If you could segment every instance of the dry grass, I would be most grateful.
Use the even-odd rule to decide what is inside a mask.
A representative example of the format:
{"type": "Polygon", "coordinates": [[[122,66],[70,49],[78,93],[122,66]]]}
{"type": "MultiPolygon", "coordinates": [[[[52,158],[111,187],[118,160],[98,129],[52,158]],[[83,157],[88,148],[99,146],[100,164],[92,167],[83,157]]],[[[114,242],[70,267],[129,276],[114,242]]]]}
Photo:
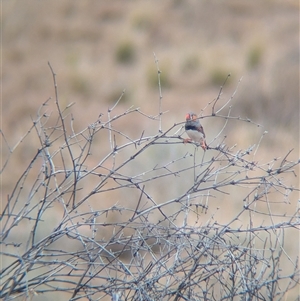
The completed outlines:
{"type": "MultiPolygon", "coordinates": [[[[165,128],[163,120],[166,115],[161,110],[161,98],[158,102],[159,111],[156,117],[133,107],[116,114],[120,100],[84,129],[77,129],[77,120],[72,113],[73,106],[62,107],[57,89],[56,78],[54,72],[55,102],[48,100],[40,107],[31,127],[15,147],[9,147],[1,174],[6,177],[12,173],[10,162],[15,162],[20,144],[37,145],[24,170],[13,184],[2,211],[2,244],[1,255],[3,259],[1,297],[5,300],[20,298],[38,298],[42,295],[54,297],[55,292],[68,292],[73,300],[106,300],[119,294],[125,300],[143,300],[151,297],[158,300],[196,300],[203,298],[210,300],[246,298],[282,298],[295,294],[299,276],[295,245],[285,240],[286,236],[296,234],[299,223],[297,203],[298,186],[293,185],[300,160],[290,161],[292,150],[282,158],[270,158],[265,162],[257,161],[264,135],[253,145],[245,149],[227,145],[227,139],[222,135],[228,123],[248,124],[253,128],[258,127],[253,121],[231,115],[230,99],[225,105],[219,102],[222,89],[214,102],[208,103],[205,109],[211,111],[210,115],[203,115],[201,119],[224,122],[213,141],[209,141],[209,150],[205,153],[193,144],[183,145],[182,122],[165,128]],[[143,130],[138,133],[129,132],[123,124],[139,120],[151,127],[151,131],[143,130]],[[270,286],[269,281],[277,283],[270,286]]],[[[160,87],[160,74],[158,70],[158,82],[160,87]]]]}
{"type": "MultiPolygon", "coordinates": [[[[244,2],[231,0],[223,3],[217,1],[201,2],[165,1],[154,5],[142,2],[129,3],[98,1],[93,3],[64,1],[27,3],[14,1],[2,2],[3,45],[2,92],[2,130],[10,147],[19,143],[7,165],[5,176],[1,175],[2,206],[6,205],[7,195],[11,195],[16,180],[28,166],[40,145],[39,134],[33,129],[24,142],[18,143],[36,119],[36,109],[49,97],[54,97],[54,90],[47,62],[50,61],[57,74],[59,101],[62,108],[75,101],[66,115],[67,132],[71,131],[71,119],[76,133],[97,120],[100,113],[106,113],[108,107],[112,107],[125,88],[125,94],[111,116],[106,115],[101,118],[104,122],[123,113],[132,105],[150,116],[158,114],[158,100],[157,75],[153,52],[157,55],[162,73],[163,95],[162,110],[167,112],[162,121],[162,129],[168,129],[175,123],[182,122],[186,112],[192,109],[206,116],[202,121],[211,145],[216,147],[226,134],[226,144],[232,146],[231,153],[247,149],[253,144],[257,144],[264,131],[268,131],[259,144],[259,149],[255,155],[253,150],[248,159],[267,169],[268,164],[277,169],[288,151],[294,149],[289,158],[290,163],[299,160],[299,54],[298,1],[260,1],[244,2]],[[232,73],[218,102],[219,107],[226,103],[235,91],[239,79],[243,77],[232,103],[232,115],[250,119],[264,127],[259,127],[236,120],[230,120],[219,138],[213,141],[226,122],[225,118],[212,118],[209,104],[218,94],[220,85],[228,73],[232,73]],[[128,53],[122,54],[124,44],[128,53]]],[[[216,195],[216,201],[210,201],[207,213],[200,211],[190,212],[188,225],[226,225],[243,209],[240,194],[244,196],[244,188],[225,187],[226,194],[216,195]]],[[[140,191],[127,188],[123,190],[112,190],[108,197],[92,196],[81,208],[82,212],[107,210],[116,204],[126,210],[121,214],[112,210],[101,216],[96,223],[110,222],[114,224],[127,220],[139,199],[140,191]]],[[[183,157],[187,153],[193,154],[194,146],[174,145],[170,143],[147,149],[121,172],[131,177],[152,169],[155,165],[164,166],[175,158],[183,157]]],[[[288,199],[283,198],[258,202],[256,211],[251,213],[253,227],[270,222],[279,223],[283,216],[294,214],[298,198],[294,194],[288,199]]],[[[181,172],[181,177],[172,179],[172,190],[169,178],[161,178],[147,182],[147,191],[159,204],[183,194],[190,186],[193,179],[193,170],[181,172]]],[[[134,139],[139,139],[143,130],[145,136],[156,135],[159,121],[147,118],[139,113],[133,113],[128,117],[113,121],[115,129],[134,139]]],[[[94,138],[90,153],[84,165],[90,171],[107,153],[109,130],[99,132],[94,138]]],[[[35,231],[37,239],[45,237],[60,223],[64,210],[55,201],[46,212],[47,227],[43,226],[35,231]]],[[[11,238],[14,242],[22,242],[31,230],[31,222],[23,220],[16,231],[12,229],[11,238]]],[[[96,185],[98,178],[90,177],[81,181],[77,196],[80,200],[96,185]]],[[[111,168],[114,159],[119,164],[137,150],[133,146],[125,148],[115,159],[110,158],[103,163],[103,168],[111,168]]],[[[46,111],[51,116],[48,120],[47,129],[56,124],[57,110],[54,101],[48,101],[46,111]]],[[[30,195],[31,184],[40,172],[39,164],[30,170],[23,194],[30,195]]],[[[107,241],[115,230],[113,226],[95,234],[96,240],[107,241]]],[[[181,171],[186,167],[194,164],[192,156],[176,162],[176,170],[181,171]]],[[[281,180],[299,189],[298,178],[287,172],[281,180]]],[[[299,245],[286,243],[285,250],[292,259],[297,255],[299,245]]],[[[82,223],[77,231],[84,237],[91,237],[91,228],[82,223]]],[[[2,139],[1,152],[3,165],[9,154],[6,144],[2,139]]],[[[65,247],[80,249],[82,244],[72,238],[65,247]]],[[[60,169],[69,168],[72,162],[56,161],[55,166],[60,169]]],[[[176,215],[179,209],[173,203],[166,209],[170,216],[176,215]]],[[[148,222],[161,225],[158,213],[148,217],[148,222]]],[[[244,216],[232,224],[237,228],[250,218],[244,216]]],[[[127,140],[121,135],[116,135],[117,145],[122,145],[127,140]]],[[[123,235],[131,235],[135,231],[129,224],[123,235]]],[[[116,184],[111,178],[106,185],[111,190],[116,184]]],[[[259,170],[249,171],[251,176],[262,176],[259,170]]],[[[86,218],[79,214],[74,216],[74,223],[86,218]]],[[[197,164],[201,163],[202,155],[199,150],[196,154],[197,164]]],[[[15,252],[15,247],[7,246],[3,252],[15,252]]],[[[75,147],[73,151],[75,158],[83,150],[75,147]]],[[[208,163],[215,154],[207,153],[205,159],[208,163]]],[[[184,220],[184,214],[177,217],[178,225],[184,220]]],[[[265,241],[265,236],[260,232],[258,240],[265,241]]],[[[201,204],[206,202],[204,197],[196,200],[201,204]]],[[[59,139],[52,150],[59,149],[59,139]]],[[[228,106],[220,114],[227,115],[228,106]]],[[[249,232],[238,237],[242,241],[249,232]]],[[[150,205],[142,200],[141,206],[150,205]]],[[[288,259],[281,260],[287,266],[288,259]]],[[[21,253],[26,249],[23,244],[21,253]]]]}

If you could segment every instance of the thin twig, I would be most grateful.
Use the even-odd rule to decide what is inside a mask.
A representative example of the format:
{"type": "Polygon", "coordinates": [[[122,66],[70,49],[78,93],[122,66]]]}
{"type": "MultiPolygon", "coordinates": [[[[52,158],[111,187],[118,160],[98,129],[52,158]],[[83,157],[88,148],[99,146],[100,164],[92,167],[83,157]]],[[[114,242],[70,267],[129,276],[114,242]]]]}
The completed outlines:
{"type": "Polygon", "coordinates": [[[158,78],[159,97],[159,106],[158,110],[159,126],[158,130],[160,134],[162,131],[162,101],[163,95],[162,97],[161,80],[161,72],[159,68],[159,62],[157,58],[155,53],[153,53],[154,55],[155,63],[157,68],[158,78]]]}

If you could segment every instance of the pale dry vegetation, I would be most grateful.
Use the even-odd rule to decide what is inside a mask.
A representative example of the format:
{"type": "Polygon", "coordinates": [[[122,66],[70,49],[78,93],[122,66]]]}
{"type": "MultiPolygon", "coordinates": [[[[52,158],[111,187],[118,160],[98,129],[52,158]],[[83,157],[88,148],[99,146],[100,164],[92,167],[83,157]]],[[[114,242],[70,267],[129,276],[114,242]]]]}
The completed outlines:
{"type": "Polygon", "coordinates": [[[30,3],[11,0],[2,2],[2,32],[1,195],[1,297],[6,300],[166,300],[299,300],[299,69],[299,1],[195,1],[127,2],[36,1],[30,3]],[[193,144],[182,144],[185,113],[192,110],[200,114],[210,148],[205,154],[193,144]],[[47,60],[57,74],[58,94],[54,94],[52,74],[47,60]],[[158,87],[158,67],[152,54],[159,56],[159,92],[158,87]],[[230,72],[224,90],[219,89],[230,72]]]}
{"type": "MultiPolygon", "coordinates": [[[[271,158],[266,162],[255,161],[264,137],[244,150],[228,145],[223,133],[228,123],[235,120],[239,124],[248,123],[254,127],[260,126],[248,119],[231,115],[231,104],[234,94],[221,107],[219,102],[222,89],[214,101],[207,104],[211,115],[203,115],[202,119],[221,120],[223,125],[205,154],[194,144],[185,146],[182,139],[183,123],[177,123],[164,130],[162,121],[166,114],[161,111],[162,95],[160,90],[157,116],[150,115],[138,108],[130,107],[121,113],[114,113],[122,99],[122,94],[116,103],[85,128],[76,130],[76,119],[72,113],[72,104],[62,107],[59,100],[55,73],[49,64],[54,79],[55,97],[42,104],[27,133],[13,149],[6,143],[7,153],[1,172],[4,178],[19,146],[38,140],[39,145],[25,169],[19,172],[19,178],[11,179],[15,185],[8,195],[1,216],[1,296],[2,300],[54,298],[62,300],[204,300],[282,300],[296,298],[299,281],[298,259],[291,237],[297,237],[300,225],[297,198],[299,187],[291,184],[300,162],[290,160],[292,149],[282,158],[271,158]],[[143,128],[136,138],[117,124],[118,120],[136,124],[140,117],[156,128],[149,136],[143,128]],[[218,213],[225,207],[231,208],[230,215],[218,219],[218,213]]],[[[158,80],[160,88],[160,72],[158,67],[158,80]]],[[[2,132],[3,143],[8,141],[2,132]]]]}

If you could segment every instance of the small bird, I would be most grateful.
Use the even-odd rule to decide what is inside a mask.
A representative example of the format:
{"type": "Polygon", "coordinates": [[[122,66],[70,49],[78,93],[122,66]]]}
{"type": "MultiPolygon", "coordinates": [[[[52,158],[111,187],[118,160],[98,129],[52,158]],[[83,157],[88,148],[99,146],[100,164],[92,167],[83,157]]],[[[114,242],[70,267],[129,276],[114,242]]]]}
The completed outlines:
{"type": "Polygon", "coordinates": [[[185,131],[189,137],[190,138],[184,139],[184,143],[191,141],[198,142],[204,151],[208,148],[206,143],[204,130],[196,114],[192,112],[191,112],[186,115],[185,131]]]}

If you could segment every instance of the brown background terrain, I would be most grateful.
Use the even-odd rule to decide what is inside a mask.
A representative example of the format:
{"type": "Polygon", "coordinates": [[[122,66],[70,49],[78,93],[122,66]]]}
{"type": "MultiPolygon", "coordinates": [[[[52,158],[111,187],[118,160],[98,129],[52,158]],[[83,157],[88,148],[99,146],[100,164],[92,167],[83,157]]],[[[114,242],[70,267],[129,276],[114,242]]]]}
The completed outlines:
{"type": "MultiPolygon", "coordinates": [[[[226,134],[226,143],[241,149],[257,144],[263,132],[267,131],[260,145],[259,161],[271,160],[275,157],[283,157],[290,149],[294,149],[289,158],[297,161],[299,154],[299,1],[177,1],[160,2],[138,1],[123,2],[93,1],[89,2],[73,1],[4,1],[2,17],[3,36],[2,79],[2,130],[11,149],[29,129],[40,105],[50,97],[54,98],[52,75],[47,63],[50,62],[57,75],[60,104],[64,107],[73,102],[72,112],[76,131],[82,129],[96,120],[100,113],[106,113],[125,89],[125,94],[113,114],[121,113],[133,105],[150,115],[157,115],[159,97],[156,66],[153,53],[158,57],[162,87],[162,110],[167,111],[163,119],[163,130],[178,122],[184,121],[185,113],[191,110],[204,115],[211,115],[211,108],[206,105],[215,99],[227,75],[232,74],[224,88],[218,106],[225,104],[237,89],[232,102],[232,115],[250,119],[261,127],[230,121],[219,139],[211,145],[216,146],[226,134]]],[[[15,155],[9,166],[11,176],[18,176],[36,151],[37,147],[31,137],[31,143],[21,143],[15,151],[15,155]]],[[[144,129],[146,134],[157,132],[157,125],[145,123],[143,118],[129,121],[125,118],[119,120],[118,127],[138,138],[144,129]]],[[[208,118],[202,121],[209,144],[223,127],[223,123],[208,118]]],[[[7,193],[13,184],[10,177],[4,177],[1,188],[7,193]]],[[[2,159],[6,158],[8,148],[2,143],[2,159]]],[[[50,107],[48,112],[55,112],[55,107],[50,107]]]]}
{"type": "MultiPolygon", "coordinates": [[[[113,106],[124,89],[125,93],[113,114],[120,114],[131,106],[138,107],[149,115],[157,115],[159,94],[154,53],[159,61],[162,89],[162,110],[167,111],[163,118],[163,130],[184,119],[186,112],[193,110],[206,116],[211,114],[211,107],[207,108],[207,104],[215,99],[227,75],[231,74],[223,90],[218,106],[224,105],[237,90],[232,101],[232,115],[250,119],[261,127],[257,127],[252,124],[229,122],[219,140],[213,142],[214,147],[226,136],[226,145],[236,145],[239,150],[257,144],[264,131],[268,132],[262,141],[255,159],[260,162],[269,161],[276,157],[284,157],[290,149],[294,149],[289,158],[292,162],[299,159],[299,2],[290,0],[284,1],[258,0],[198,1],[194,0],[156,1],[15,1],[2,1],[2,89],[1,128],[11,149],[29,129],[40,105],[50,97],[55,98],[52,77],[48,64],[49,61],[57,76],[60,103],[62,107],[74,102],[72,109],[75,129],[79,131],[95,121],[100,113],[106,113],[108,108],[113,106]]],[[[10,193],[16,179],[26,167],[38,147],[34,138],[19,145],[8,165],[6,176],[1,179],[2,202],[6,195],[10,193]]],[[[138,118],[129,120],[124,118],[117,125],[122,131],[138,138],[142,131],[152,134],[157,131],[157,126],[138,118]]],[[[206,117],[203,123],[209,144],[222,128],[223,123],[206,117]]],[[[150,158],[145,158],[145,165],[152,166],[158,158],[171,156],[168,149],[152,153],[150,158]]],[[[232,214],[231,207],[219,205],[222,211],[215,215],[221,221],[232,214]]],[[[167,199],[178,193],[176,189],[171,193],[164,192],[165,187],[160,187],[158,182],[158,189],[167,199]]],[[[4,162],[8,154],[8,149],[2,139],[1,155],[4,162]]],[[[284,180],[299,188],[298,178],[291,177],[284,180]]],[[[291,253],[296,254],[299,247],[291,245],[291,253]]],[[[297,200],[293,199],[289,206],[294,210],[297,200]]],[[[103,154],[100,141],[98,158],[103,154]]],[[[49,105],[49,111],[55,111],[55,106],[49,105]]],[[[278,211],[284,207],[280,203],[278,211]]]]}
{"type": "MultiPolygon", "coordinates": [[[[93,1],[89,2],[71,1],[3,1],[2,23],[3,33],[2,81],[3,85],[2,106],[3,130],[15,143],[24,132],[24,128],[31,122],[28,116],[34,116],[39,105],[53,94],[52,78],[47,63],[51,63],[58,77],[61,103],[77,102],[73,112],[79,111],[82,124],[88,123],[114,103],[124,88],[126,93],[122,103],[125,108],[134,105],[156,114],[158,94],[156,68],[154,62],[153,51],[159,60],[163,81],[163,109],[169,111],[167,116],[169,124],[184,119],[185,112],[191,109],[199,112],[210,101],[216,97],[220,86],[229,72],[232,76],[221,99],[227,100],[237,86],[238,80],[242,80],[233,104],[237,114],[248,117],[261,124],[269,131],[269,139],[276,144],[281,136],[281,147],[294,140],[298,133],[299,101],[298,97],[299,35],[298,1],[178,1],[136,1],[124,2],[93,1]],[[290,141],[287,132],[293,137],[290,141]]],[[[207,124],[207,132],[213,125],[207,124]]]]}

